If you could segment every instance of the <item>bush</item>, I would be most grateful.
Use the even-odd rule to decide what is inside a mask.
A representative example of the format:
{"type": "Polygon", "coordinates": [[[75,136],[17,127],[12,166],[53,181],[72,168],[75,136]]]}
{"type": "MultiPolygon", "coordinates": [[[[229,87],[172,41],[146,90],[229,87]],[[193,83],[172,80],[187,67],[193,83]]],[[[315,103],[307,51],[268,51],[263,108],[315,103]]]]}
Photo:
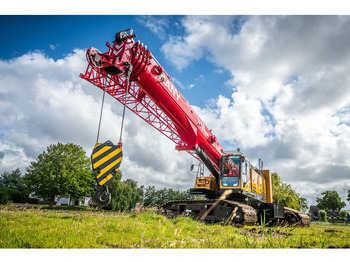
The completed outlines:
{"type": "Polygon", "coordinates": [[[320,210],[319,213],[320,218],[320,222],[327,222],[327,220],[326,213],[327,215],[326,211],[322,210],[320,210]]]}
{"type": "Polygon", "coordinates": [[[345,222],[347,218],[347,211],[343,210],[341,212],[340,210],[340,215],[344,220],[345,222]]]}
{"type": "Polygon", "coordinates": [[[20,191],[15,189],[4,187],[0,187],[0,191],[5,192],[5,193],[8,197],[8,201],[9,200],[15,203],[25,203],[28,197],[28,194],[24,191],[20,191]]]}
{"type": "Polygon", "coordinates": [[[6,191],[0,189],[0,203],[1,205],[5,205],[8,204],[9,201],[8,196],[6,192],[6,191]]]}

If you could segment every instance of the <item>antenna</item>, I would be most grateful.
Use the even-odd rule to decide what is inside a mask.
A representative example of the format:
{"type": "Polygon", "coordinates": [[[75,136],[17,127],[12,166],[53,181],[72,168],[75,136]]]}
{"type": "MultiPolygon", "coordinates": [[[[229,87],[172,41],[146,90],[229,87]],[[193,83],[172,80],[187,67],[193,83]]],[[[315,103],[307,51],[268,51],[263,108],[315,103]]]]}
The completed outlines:
{"type": "Polygon", "coordinates": [[[263,167],[263,162],[259,157],[259,166],[260,174],[263,167]]]}

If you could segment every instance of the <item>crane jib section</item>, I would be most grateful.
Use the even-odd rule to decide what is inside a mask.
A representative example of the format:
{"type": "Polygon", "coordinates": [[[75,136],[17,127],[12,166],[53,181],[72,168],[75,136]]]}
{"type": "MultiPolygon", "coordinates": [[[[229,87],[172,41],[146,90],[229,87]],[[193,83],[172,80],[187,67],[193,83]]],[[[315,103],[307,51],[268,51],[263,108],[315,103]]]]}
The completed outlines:
{"type": "Polygon", "coordinates": [[[225,153],[223,148],[211,132],[173,84],[170,77],[154,57],[148,49],[138,42],[133,41],[134,35],[121,32],[116,34],[116,40],[112,46],[107,42],[108,52],[102,53],[93,48],[87,49],[87,58],[89,62],[85,75],[80,76],[102,89],[106,87],[106,92],[111,95],[123,104],[126,100],[126,106],[174,142],[176,143],[176,149],[187,151],[195,157],[194,150],[200,149],[204,152],[214,167],[219,171],[221,155],[225,153]],[[129,92],[126,95],[126,88],[125,73],[129,67],[133,68],[130,80],[129,92]],[[125,95],[129,96],[125,101],[125,95]]]}

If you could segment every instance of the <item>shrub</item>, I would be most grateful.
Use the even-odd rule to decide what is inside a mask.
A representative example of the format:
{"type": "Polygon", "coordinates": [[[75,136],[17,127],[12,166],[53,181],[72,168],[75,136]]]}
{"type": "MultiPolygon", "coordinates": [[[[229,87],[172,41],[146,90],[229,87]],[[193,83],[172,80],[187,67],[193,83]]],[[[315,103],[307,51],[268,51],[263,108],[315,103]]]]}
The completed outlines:
{"type": "Polygon", "coordinates": [[[11,201],[15,203],[25,203],[28,196],[28,194],[24,191],[20,191],[15,189],[4,187],[0,187],[0,191],[5,192],[7,196],[9,201],[11,201]]]}
{"type": "Polygon", "coordinates": [[[320,222],[327,222],[327,220],[326,213],[327,215],[326,211],[322,210],[320,210],[319,213],[320,218],[320,222]]]}
{"type": "Polygon", "coordinates": [[[347,211],[343,210],[341,212],[340,210],[340,215],[344,220],[345,222],[347,218],[347,211]]]}
{"type": "Polygon", "coordinates": [[[5,205],[8,204],[9,201],[8,196],[6,192],[6,191],[0,189],[0,203],[1,205],[5,205]]]}

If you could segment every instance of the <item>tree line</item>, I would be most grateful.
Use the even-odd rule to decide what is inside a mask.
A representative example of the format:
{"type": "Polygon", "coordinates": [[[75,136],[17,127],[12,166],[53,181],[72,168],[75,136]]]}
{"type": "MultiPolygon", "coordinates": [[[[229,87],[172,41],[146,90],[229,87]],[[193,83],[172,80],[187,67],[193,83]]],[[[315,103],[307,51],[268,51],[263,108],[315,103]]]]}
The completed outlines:
{"type": "MultiPolygon", "coordinates": [[[[20,169],[0,174],[0,204],[5,204],[10,201],[20,203],[36,203],[38,198],[48,200],[52,205],[55,199],[67,197],[77,200],[81,200],[85,197],[91,197],[98,187],[91,166],[90,158],[86,154],[82,147],[71,143],[64,144],[60,143],[50,146],[33,161],[26,169],[26,173],[22,175],[20,169]]],[[[109,190],[112,195],[112,202],[105,208],[114,211],[123,211],[133,209],[137,203],[141,203],[145,206],[159,206],[168,201],[175,200],[189,200],[197,198],[186,191],[180,191],[166,188],[158,190],[153,186],[146,187],[142,186],[138,186],[137,181],[130,179],[122,180],[122,173],[118,171],[112,183],[109,187],[109,190]]],[[[291,185],[284,183],[277,173],[272,173],[272,179],[273,201],[298,210],[305,210],[308,206],[307,200],[292,189],[291,185]]],[[[340,209],[346,206],[345,202],[340,201],[339,194],[326,191],[322,193],[323,197],[316,200],[320,209],[340,209]]],[[[350,191],[349,189],[347,202],[350,201],[350,191]]]]}
{"type": "MultiPolygon", "coordinates": [[[[273,201],[276,202],[281,203],[285,206],[299,210],[307,210],[308,206],[307,200],[299,194],[294,191],[290,185],[283,182],[277,173],[273,173],[272,176],[273,201]]],[[[316,198],[316,207],[320,210],[327,212],[331,210],[335,211],[336,210],[340,210],[346,206],[345,201],[342,201],[337,191],[333,190],[328,190],[321,193],[321,197],[316,198]]],[[[349,188],[347,197],[347,201],[350,202],[350,190],[349,188]]]]}
{"type": "MultiPolygon", "coordinates": [[[[26,173],[23,176],[19,168],[11,172],[6,171],[0,175],[0,204],[6,204],[10,202],[21,203],[37,203],[39,199],[47,200],[51,207],[54,203],[55,199],[66,198],[71,198],[77,200],[83,200],[84,197],[91,197],[99,186],[96,183],[95,176],[91,168],[91,163],[82,147],[71,143],[64,144],[59,143],[50,146],[33,161],[26,169],[26,173]]],[[[113,182],[109,187],[112,198],[111,203],[104,208],[115,211],[120,211],[129,210],[135,207],[136,203],[143,203],[144,206],[150,206],[161,205],[170,200],[176,200],[193,199],[195,198],[186,191],[181,191],[165,188],[157,191],[154,186],[145,187],[137,185],[137,182],[131,179],[122,180],[122,174],[119,170],[115,175],[113,182]]]]}

